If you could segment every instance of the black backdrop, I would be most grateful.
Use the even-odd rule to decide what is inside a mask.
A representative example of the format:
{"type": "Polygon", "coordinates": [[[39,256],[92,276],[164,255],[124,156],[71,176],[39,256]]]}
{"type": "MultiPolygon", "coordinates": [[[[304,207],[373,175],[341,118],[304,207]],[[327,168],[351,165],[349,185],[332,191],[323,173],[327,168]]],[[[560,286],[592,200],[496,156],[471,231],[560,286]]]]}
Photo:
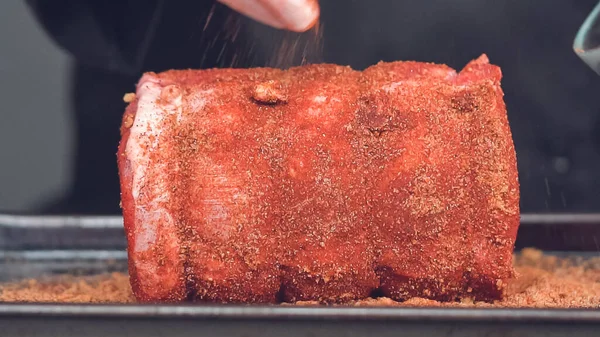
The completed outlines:
{"type": "MultiPolygon", "coordinates": [[[[459,68],[483,52],[504,70],[503,86],[518,156],[523,212],[600,211],[600,121],[600,78],[583,64],[572,51],[571,45],[578,28],[597,2],[592,0],[560,1],[463,0],[459,1],[429,0],[420,2],[404,0],[322,0],[322,54],[309,54],[315,60],[349,65],[361,69],[380,60],[411,60],[441,62],[459,68]]],[[[56,196],[40,209],[41,213],[119,214],[119,192],[115,153],[119,137],[118,130],[124,106],[121,100],[124,93],[132,90],[142,71],[157,71],[173,68],[232,66],[243,67],[273,65],[272,55],[284,38],[308,39],[309,35],[284,34],[230,14],[228,9],[209,1],[128,0],[124,1],[78,0],[42,1],[29,0],[31,8],[54,40],[75,56],[77,61],[72,70],[71,94],[77,130],[77,150],[72,164],[76,166],[74,182],[66,195],[56,196]]]]}

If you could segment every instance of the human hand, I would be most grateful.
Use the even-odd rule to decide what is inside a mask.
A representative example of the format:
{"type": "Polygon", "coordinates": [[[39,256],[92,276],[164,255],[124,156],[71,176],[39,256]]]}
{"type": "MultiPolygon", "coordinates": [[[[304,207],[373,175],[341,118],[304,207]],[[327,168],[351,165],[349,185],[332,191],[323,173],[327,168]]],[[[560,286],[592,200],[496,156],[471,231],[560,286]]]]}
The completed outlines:
{"type": "Polygon", "coordinates": [[[239,12],[257,21],[275,28],[288,30],[296,32],[303,32],[308,30],[314,26],[318,19],[320,14],[319,4],[317,0],[218,0],[218,1],[239,12]]]}

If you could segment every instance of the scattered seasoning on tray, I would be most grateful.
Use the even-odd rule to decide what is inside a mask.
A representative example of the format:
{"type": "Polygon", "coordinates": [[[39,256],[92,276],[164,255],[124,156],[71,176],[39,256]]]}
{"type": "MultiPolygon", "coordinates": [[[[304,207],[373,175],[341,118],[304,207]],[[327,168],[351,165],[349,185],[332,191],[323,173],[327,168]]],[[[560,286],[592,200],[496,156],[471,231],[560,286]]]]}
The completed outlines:
{"type": "MultiPolygon", "coordinates": [[[[587,259],[577,258],[560,258],[543,254],[538,250],[526,249],[515,257],[515,267],[518,277],[510,283],[504,300],[493,303],[477,302],[466,300],[459,302],[443,303],[420,298],[414,298],[401,303],[387,298],[367,299],[350,304],[357,306],[403,306],[468,307],[526,307],[549,308],[600,308],[600,258],[587,259]]],[[[128,275],[121,273],[113,273],[104,275],[89,277],[67,276],[44,280],[28,280],[0,285],[0,302],[42,302],[65,303],[130,303],[135,301],[129,285],[128,275]]],[[[315,305],[310,302],[300,302],[295,305],[315,305]]]]}
{"type": "Polygon", "coordinates": [[[0,301],[5,302],[41,302],[64,303],[128,303],[135,302],[129,283],[129,278],[127,274],[121,273],[114,273],[88,277],[63,276],[45,280],[25,280],[21,282],[11,283],[0,285],[0,301]]]}

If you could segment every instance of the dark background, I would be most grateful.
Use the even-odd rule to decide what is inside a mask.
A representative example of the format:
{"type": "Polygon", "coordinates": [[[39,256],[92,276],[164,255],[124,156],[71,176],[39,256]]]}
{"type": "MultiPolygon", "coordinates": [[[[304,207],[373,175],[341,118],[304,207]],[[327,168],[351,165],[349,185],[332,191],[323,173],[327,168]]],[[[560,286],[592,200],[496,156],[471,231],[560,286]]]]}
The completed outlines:
{"type": "MultiPolygon", "coordinates": [[[[0,166],[0,179],[6,187],[0,191],[0,210],[32,213],[119,214],[119,191],[115,157],[124,92],[132,91],[142,71],[159,71],[171,68],[234,66],[288,66],[298,63],[304,51],[309,60],[351,65],[359,70],[378,61],[411,60],[439,62],[458,68],[485,52],[492,62],[501,66],[504,74],[503,87],[518,157],[523,212],[600,212],[600,92],[600,78],[572,52],[572,41],[579,27],[597,2],[589,0],[559,1],[428,0],[419,2],[404,0],[322,0],[322,53],[312,44],[314,33],[299,35],[279,32],[231,14],[229,10],[208,0],[165,1],[161,0],[91,1],[76,0],[30,1],[28,5],[29,24],[44,30],[44,39],[37,50],[33,44],[26,52],[39,54],[39,61],[51,53],[46,44],[50,41],[68,55],[65,80],[43,88],[45,95],[65,93],[50,109],[59,106],[68,112],[61,126],[69,131],[70,151],[42,153],[47,163],[61,161],[60,172],[44,177],[43,170],[27,170],[27,160],[16,160],[23,168],[13,165],[0,166]],[[275,57],[277,49],[295,43],[298,53],[282,60],[275,57]],[[49,186],[60,176],[63,184],[42,196],[36,186],[49,186]],[[19,204],[11,202],[11,192],[26,200],[36,200],[19,204]]],[[[35,66],[13,56],[1,60],[5,69],[19,69],[33,79],[16,86],[1,78],[0,98],[7,102],[24,89],[30,91],[29,99],[36,100],[35,66]]],[[[25,157],[36,155],[37,151],[19,151],[19,138],[36,136],[30,127],[13,136],[0,139],[13,142],[0,148],[25,157]]],[[[44,114],[45,110],[25,111],[18,105],[5,107],[1,117],[8,123],[17,109],[30,115],[31,122],[40,128],[38,114],[44,114]]],[[[15,21],[14,33],[1,35],[18,40],[25,23],[15,21]]],[[[39,147],[60,139],[38,139],[39,147]]],[[[11,131],[5,122],[3,130],[11,131]]],[[[4,22],[2,29],[11,29],[4,22]]]]}

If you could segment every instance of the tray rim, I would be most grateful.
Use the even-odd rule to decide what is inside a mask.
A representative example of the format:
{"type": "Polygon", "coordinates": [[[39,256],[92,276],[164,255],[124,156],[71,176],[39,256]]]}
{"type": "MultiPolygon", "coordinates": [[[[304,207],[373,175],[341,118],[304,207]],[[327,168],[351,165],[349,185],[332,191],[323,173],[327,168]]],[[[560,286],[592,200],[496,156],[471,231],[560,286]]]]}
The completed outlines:
{"type": "Polygon", "coordinates": [[[446,308],[424,307],[351,307],[238,305],[154,305],[132,304],[64,304],[0,303],[0,317],[63,318],[88,318],[169,319],[256,320],[299,321],[392,321],[405,322],[426,321],[449,322],[473,322],[548,323],[600,323],[600,309],[506,308],[446,308]]]}

